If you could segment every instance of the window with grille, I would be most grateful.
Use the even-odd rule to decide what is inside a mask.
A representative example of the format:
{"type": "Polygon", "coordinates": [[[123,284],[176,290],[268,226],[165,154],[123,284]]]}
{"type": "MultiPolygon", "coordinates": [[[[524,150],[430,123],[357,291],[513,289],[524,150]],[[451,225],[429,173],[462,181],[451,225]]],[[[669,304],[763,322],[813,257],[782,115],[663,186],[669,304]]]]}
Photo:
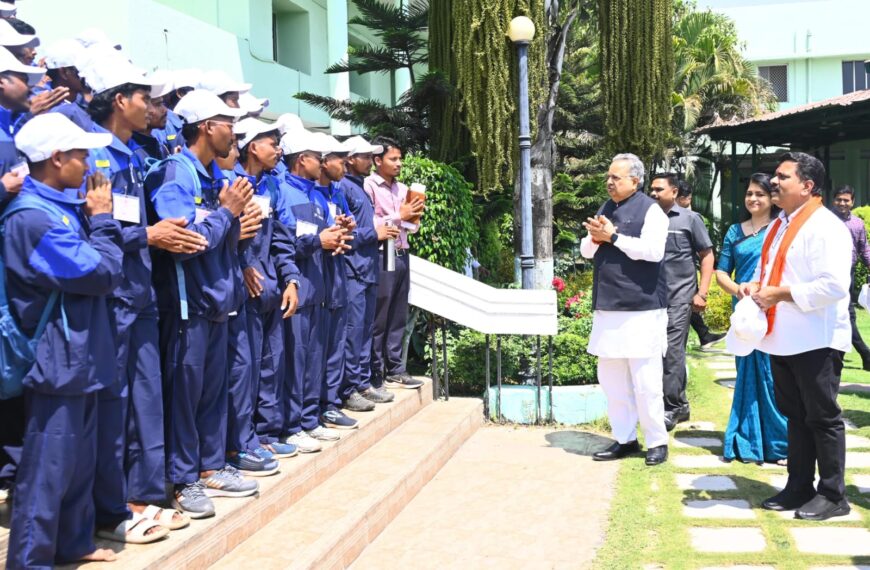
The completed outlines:
{"type": "Polygon", "coordinates": [[[856,60],[852,61],[842,61],[843,88],[843,94],[865,89],[870,88],[870,75],[867,74],[863,60],[856,60]]]}
{"type": "Polygon", "coordinates": [[[758,66],[759,76],[769,82],[779,102],[788,102],[788,65],[772,65],[770,66],[758,66]]]}

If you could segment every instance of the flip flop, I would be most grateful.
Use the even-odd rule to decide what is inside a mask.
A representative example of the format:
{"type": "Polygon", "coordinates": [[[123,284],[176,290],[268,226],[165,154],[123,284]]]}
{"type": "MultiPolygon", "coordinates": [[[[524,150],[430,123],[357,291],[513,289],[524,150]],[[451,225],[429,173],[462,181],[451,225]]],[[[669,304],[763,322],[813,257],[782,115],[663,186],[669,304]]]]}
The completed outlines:
{"type": "Polygon", "coordinates": [[[125,520],[120,523],[112,530],[97,530],[96,535],[101,538],[118,542],[132,544],[149,544],[161,539],[168,535],[169,530],[153,520],[144,517],[140,514],[134,513],[133,518],[125,520]],[[146,533],[153,528],[160,529],[147,535],[146,533]]]}
{"type": "Polygon", "coordinates": [[[178,530],[189,526],[191,519],[186,515],[176,510],[169,508],[164,508],[154,505],[148,505],[141,514],[145,518],[155,521],[160,525],[172,531],[178,530]],[[175,521],[175,514],[180,515],[180,520],[175,521]]]}

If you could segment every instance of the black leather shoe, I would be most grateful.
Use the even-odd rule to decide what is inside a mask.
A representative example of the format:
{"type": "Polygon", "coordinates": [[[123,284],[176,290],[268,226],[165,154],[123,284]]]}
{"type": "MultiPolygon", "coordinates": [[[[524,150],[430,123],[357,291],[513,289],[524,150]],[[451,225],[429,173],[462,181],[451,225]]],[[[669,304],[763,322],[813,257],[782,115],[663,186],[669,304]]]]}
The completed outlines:
{"type": "Polygon", "coordinates": [[[774,511],[785,511],[797,509],[813,498],[813,494],[797,494],[784,490],[776,495],[762,502],[762,508],[774,511]]]}
{"type": "Polygon", "coordinates": [[[674,430],[677,424],[675,417],[675,411],[669,412],[666,411],[664,415],[666,431],[670,432],[674,430]]]}
{"type": "Polygon", "coordinates": [[[845,498],[838,502],[834,502],[820,494],[818,494],[812,499],[796,510],[795,517],[802,520],[821,521],[834,517],[849,515],[851,509],[845,498]]]}
{"type": "Polygon", "coordinates": [[[594,453],[592,457],[594,461],[609,461],[621,459],[626,456],[640,451],[640,444],[635,440],[624,444],[620,444],[616,442],[606,449],[602,451],[594,453]]]}
{"type": "Polygon", "coordinates": [[[668,458],[668,445],[661,445],[663,446],[652,447],[647,450],[645,462],[647,466],[654,466],[665,462],[668,458]]]}

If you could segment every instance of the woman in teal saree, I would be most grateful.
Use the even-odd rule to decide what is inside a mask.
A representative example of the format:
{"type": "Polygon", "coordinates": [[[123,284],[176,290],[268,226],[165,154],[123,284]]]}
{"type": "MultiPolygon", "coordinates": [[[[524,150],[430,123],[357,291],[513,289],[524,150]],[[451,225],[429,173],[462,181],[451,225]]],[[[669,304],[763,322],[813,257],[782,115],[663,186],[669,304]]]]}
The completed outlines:
{"type": "MultiPolygon", "coordinates": [[[[779,411],[776,405],[769,356],[765,353],[754,351],[745,357],[736,356],[737,377],[731,412],[723,444],[725,461],[736,459],[746,462],[784,462],[787,455],[787,420],[779,411]]],[[[744,222],[731,226],[726,234],[717,266],[716,277],[721,288],[733,296],[732,306],[737,302],[737,284],[751,281],[759,259],[768,224],[775,215],[776,209],[771,200],[770,176],[757,173],[752,175],[745,197],[745,205],[750,217],[744,222]]]]}

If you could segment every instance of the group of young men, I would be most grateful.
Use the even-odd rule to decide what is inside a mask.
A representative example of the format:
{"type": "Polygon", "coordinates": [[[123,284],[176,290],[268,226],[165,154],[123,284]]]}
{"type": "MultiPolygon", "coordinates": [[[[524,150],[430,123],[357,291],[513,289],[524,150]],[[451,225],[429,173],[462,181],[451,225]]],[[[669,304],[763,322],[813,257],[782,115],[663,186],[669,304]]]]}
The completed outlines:
{"type": "Polygon", "coordinates": [[[7,567],[49,567],[58,562],[113,559],[113,552],[95,547],[94,535],[124,542],[149,543],[216,511],[210,497],[244,497],[258,492],[252,477],[277,473],[278,459],[315,451],[358,423],[344,411],[364,412],[395,398],[384,386],[417,389],[423,384],[405,373],[401,347],[408,312],[408,234],[416,231],[424,207],[399,180],[403,153],[395,141],[384,139],[371,144],[358,135],[342,142],[328,135],[306,131],[298,117],[284,114],[275,124],[259,120],[265,102],[249,95],[250,86],[219,72],[143,72],[97,30],[41,48],[32,28],[15,19],[0,22],[0,226],[7,309],[23,334],[35,340],[36,361],[24,377],[22,395],[0,400],[0,484],[12,507],[7,567]],[[387,250],[395,253],[395,268],[384,263],[387,250]]]}

